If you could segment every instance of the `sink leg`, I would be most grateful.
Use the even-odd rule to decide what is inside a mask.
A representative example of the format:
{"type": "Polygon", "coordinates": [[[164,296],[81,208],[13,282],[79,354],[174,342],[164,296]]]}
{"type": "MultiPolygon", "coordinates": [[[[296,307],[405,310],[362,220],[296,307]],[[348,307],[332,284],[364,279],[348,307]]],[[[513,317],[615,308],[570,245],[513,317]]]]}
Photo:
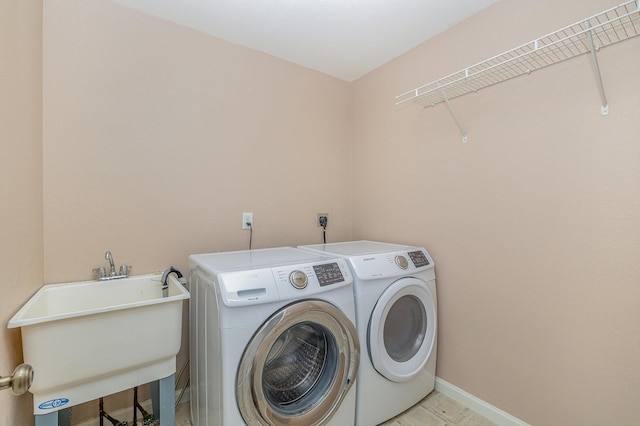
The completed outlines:
{"type": "Polygon", "coordinates": [[[151,396],[152,400],[153,415],[160,420],[160,426],[175,426],[175,374],[150,383],[151,396]]]}
{"type": "Polygon", "coordinates": [[[72,408],[70,407],[58,411],[58,426],[71,426],[72,408]]]}
{"type": "Polygon", "coordinates": [[[35,426],[71,426],[71,408],[67,408],[58,411],[42,415],[35,415],[35,426]]]}

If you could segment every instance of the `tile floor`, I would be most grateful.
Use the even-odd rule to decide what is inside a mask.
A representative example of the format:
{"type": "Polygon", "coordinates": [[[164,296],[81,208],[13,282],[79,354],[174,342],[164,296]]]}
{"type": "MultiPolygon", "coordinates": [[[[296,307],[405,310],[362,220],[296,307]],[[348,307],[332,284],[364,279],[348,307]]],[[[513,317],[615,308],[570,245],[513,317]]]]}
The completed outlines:
{"type": "Polygon", "coordinates": [[[438,392],[434,391],[419,403],[413,407],[397,416],[382,424],[384,426],[495,426],[495,424],[479,414],[438,392]]]}
{"type": "MultiPolygon", "coordinates": [[[[495,424],[466,407],[438,392],[434,391],[428,396],[415,406],[394,418],[384,423],[383,426],[495,426],[495,424]]],[[[176,426],[191,426],[189,411],[189,402],[179,404],[176,414],[176,426]]]]}
{"type": "MultiPolygon", "coordinates": [[[[176,411],[176,426],[191,426],[190,415],[189,401],[187,401],[178,405],[176,411]]],[[[187,395],[188,397],[188,392],[187,395]]]]}

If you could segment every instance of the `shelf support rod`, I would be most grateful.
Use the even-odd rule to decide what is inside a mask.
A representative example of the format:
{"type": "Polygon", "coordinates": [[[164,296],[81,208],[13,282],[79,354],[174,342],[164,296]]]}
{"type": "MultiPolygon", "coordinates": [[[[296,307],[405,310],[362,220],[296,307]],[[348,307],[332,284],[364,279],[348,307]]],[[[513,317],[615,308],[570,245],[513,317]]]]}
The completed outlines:
{"type": "Polygon", "coordinates": [[[599,91],[601,100],[601,115],[608,115],[609,111],[609,107],[606,98],[603,85],[595,48],[590,24],[588,20],[584,22],[584,26],[587,31],[586,33],[589,41],[592,62],[599,91]]]}
{"type": "Polygon", "coordinates": [[[446,105],[451,115],[460,131],[462,135],[462,142],[465,143],[467,142],[467,134],[466,132],[462,126],[454,110],[449,101],[449,100],[439,82],[437,82],[437,85],[442,95],[446,105]]]}

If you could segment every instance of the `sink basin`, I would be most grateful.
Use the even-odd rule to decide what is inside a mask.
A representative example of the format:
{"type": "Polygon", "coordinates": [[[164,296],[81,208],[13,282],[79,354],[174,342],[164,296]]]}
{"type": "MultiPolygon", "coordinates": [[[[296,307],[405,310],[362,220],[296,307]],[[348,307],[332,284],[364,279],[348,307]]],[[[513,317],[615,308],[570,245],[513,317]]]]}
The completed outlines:
{"type": "Polygon", "coordinates": [[[34,379],[30,391],[34,397],[34,415],[46,414],[136,386],[170,376],[176,369],[175,358],[180,348],[181,341],[183,300],[188,299],[190,295],[173,274],[168,278],[169,296],[162,298],[161,275],[144,275],[103,282],[92,281],[45,285],[24,305],[8,323],[9,328],[21,327],[24,361],[34,367],[34,379]]]}

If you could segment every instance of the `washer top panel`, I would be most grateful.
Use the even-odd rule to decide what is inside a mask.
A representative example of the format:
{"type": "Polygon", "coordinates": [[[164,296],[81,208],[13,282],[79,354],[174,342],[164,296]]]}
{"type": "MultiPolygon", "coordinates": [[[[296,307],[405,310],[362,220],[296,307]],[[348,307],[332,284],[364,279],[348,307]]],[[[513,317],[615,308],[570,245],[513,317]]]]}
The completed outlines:
{"type": "Polygon", "coordinates": [[[190,261],[198,265],[211,274],[215,274],[220,272],[238,270],[248,270],[305,263],[326,261],[327,257],[317,253],[313,253],[301,250],[291,247],[274,248],[203,254],[197,254],[189,256],[190,261]]]}

